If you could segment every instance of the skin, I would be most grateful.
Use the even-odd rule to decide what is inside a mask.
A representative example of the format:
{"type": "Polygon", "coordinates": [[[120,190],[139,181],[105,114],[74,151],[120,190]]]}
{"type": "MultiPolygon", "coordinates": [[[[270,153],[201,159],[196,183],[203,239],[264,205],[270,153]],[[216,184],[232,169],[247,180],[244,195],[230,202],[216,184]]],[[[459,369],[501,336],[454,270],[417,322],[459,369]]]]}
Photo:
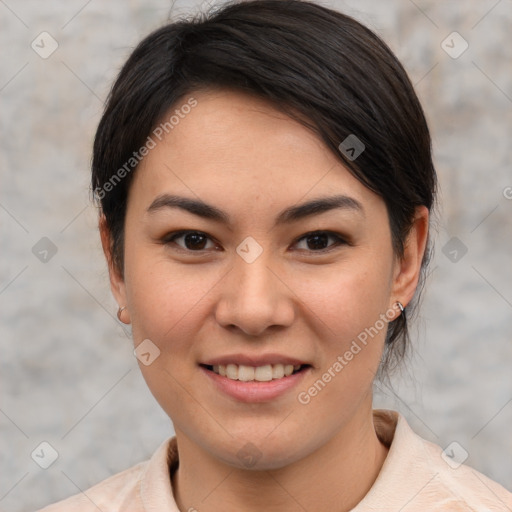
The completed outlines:
{"type": "Polygon", "coordinates": [[[384,328],[307,404],[300,404],[296,395],[312,386],[350,346],[351,342],[399,300],[404,306],[414,297],[428,233],[428,209],[419,206],[401,261],[393,253],[387,211],[383,200],[358,181],[310,130],[258,99],[238,92],[219,90],[193,94],[199,104],[142,160],[130,189],[125,227],[125,258],[124,277],[112,264],[107,226],[101,218],[100,231],[109,266],[112,292],[123,310],[122,321],[131,323],[135,346],[149,338],[161,352],[151,365],[139,365],[150,390],[172,420],[177,436],[180,464],[172,479],[174,495],[180,510],[219,511],[299,511],[350,510],[362,499],[375,481],[388,452],[376,435],[372,414],[372,384],[380,362],[385,336],[384,328]],[[244,404],[216,390],[197,365],[209,358],[235,353],[264,354],[272,352],[295,357],[313,366],[300,384],[272,401],[244,404]],[[332,210],[287,225],[272,227],[280,210],[315,198],[343,194],[359,200],[365,213],[342,209],[332,210]],[[227,212],[233,221],[230,226],[177,209],[165,208],[148,214],[149,205],[164,192],[202,200],[227,212]],[[247,236],[254,237],[264,252],[250,265],[235,250],[247,236]],[[206,233],[199,247],[182,237],[166,245],[162,240],[170,233],[183,229],[206,233]],[[303,235],[316,230],[332,231],[351,243],[338,245],[331,236],[320,246],[303,235]],[[260,459],[249,469],[236,453],[249,442],[257,447],[260,459]]]}

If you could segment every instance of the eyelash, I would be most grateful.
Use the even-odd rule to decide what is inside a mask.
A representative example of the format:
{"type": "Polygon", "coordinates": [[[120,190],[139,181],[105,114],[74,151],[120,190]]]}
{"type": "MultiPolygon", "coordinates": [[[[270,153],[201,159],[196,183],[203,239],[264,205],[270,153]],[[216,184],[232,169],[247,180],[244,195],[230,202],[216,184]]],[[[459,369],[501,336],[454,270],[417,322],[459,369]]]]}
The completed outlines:
{"type": "MultiPolygon", "coordinates": [[[[338,234],[334,232],[325,230],[319,230],[315,231],[309,232],[294,241],[294,245],[307,238],[312,236],[324,234],[337,240],[336,242],[327,248],[318,250],[309,250],[305,249],[307,252],[324,254],[331,251],[335,248],[344,245],[350,245],[347,241],[338,234]]],[[[163,245],[169,245],[175,241],[176,239],[188,234],[196,234],[201,235],[213,241],[213,239],[203,232],[192,230],[182,230],[168,234],[162,239],[163,245]]],[[[178,245],[180,250],[190,253],[202,253],[209,249],[201,249],[196,251],[185,248],[178,245]]]]}

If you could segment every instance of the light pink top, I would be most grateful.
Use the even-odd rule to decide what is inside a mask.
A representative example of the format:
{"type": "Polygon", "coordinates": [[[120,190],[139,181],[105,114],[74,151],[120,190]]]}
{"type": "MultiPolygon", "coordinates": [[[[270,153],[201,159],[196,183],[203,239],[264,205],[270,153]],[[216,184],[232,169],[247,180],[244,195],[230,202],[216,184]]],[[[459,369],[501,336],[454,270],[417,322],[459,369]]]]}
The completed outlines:
{"type": "MultiPolygon", "coordinates": [[[[379,438],[390,449],[375,483],[363,499],[351,512],[425,512],[440,511],[465,512],[512,511],[512,493],[479,472],[466,465],[457,464],[462,449],[455,446],[443,455],[442,448],[418,436],[399,412],[387,410],[373,410],[376,431],[379,438]]],[[[170,474],[178,465],[176,437],[172,437],[163,443],[149,460],[138,464],[101,482],[82,493],[41,509],[41,512],[96,512],[100,510],[108,512],[180,512],[173,497],[170,474]]]]}

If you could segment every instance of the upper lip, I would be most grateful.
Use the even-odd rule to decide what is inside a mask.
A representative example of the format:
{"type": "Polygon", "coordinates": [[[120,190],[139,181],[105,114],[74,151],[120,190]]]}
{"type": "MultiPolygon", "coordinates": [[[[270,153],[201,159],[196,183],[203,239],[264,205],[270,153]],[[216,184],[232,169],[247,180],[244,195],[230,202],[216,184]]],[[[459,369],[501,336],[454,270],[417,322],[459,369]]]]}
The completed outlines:
{"type": "Polygon", "coordinates": [[[272,353],[273,354],[258,355],[236,354],[220,356],[203,361],[201,364],[210,366],[219,365],[225,365],[232,364],[256,367],[260,366],[280,364],[287,365],[304,365],[309,364],[304,361],[291,357],[285,355],[272,353]]]}

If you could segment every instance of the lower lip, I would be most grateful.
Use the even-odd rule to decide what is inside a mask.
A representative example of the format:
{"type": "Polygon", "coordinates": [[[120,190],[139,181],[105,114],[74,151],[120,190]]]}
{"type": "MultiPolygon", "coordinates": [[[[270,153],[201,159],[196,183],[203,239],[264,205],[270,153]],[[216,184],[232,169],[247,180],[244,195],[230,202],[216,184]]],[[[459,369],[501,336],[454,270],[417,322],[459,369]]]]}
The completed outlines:
{"type": "Polygon", "coordinates": [[[220,391],[242,402],[251,403],[266,402],[274,399],[286,393],[299,383],[311,369],[309,366],[296,373],[289,376],[264,382],[255,381],[243,382],[245,381],[233,380],[222,376],[200,365],[200,370],[208,376],[214,383],[220,391]]]}

